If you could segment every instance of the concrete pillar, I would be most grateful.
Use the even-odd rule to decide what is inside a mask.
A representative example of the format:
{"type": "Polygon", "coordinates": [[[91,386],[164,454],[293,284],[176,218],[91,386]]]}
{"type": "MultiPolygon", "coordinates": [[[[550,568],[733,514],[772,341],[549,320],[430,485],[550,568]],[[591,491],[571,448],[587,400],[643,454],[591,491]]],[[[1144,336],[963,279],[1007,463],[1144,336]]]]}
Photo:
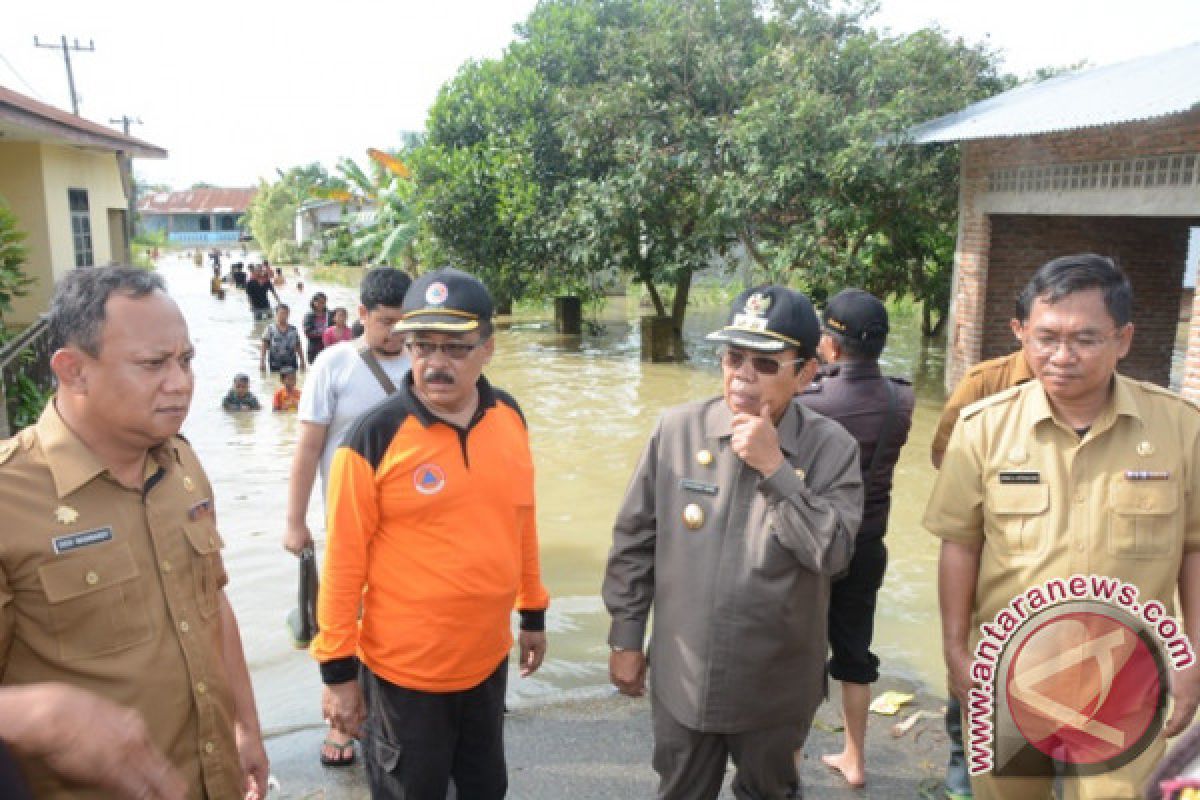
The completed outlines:
{"type": "Polygon", "coordinates": [[[1200,402],[1200,291],[1197,291],[1193,300],[1188,332],[1187,347],[1182,386],[1182,394],[1189,399],[1196,402],[1200,402]]]}

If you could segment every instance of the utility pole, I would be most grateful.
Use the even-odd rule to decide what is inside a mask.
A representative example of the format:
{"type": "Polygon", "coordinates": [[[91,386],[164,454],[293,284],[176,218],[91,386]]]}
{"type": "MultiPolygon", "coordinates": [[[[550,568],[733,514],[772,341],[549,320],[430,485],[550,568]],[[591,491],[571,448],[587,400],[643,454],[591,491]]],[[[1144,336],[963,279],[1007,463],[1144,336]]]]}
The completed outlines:
{"type": "MultiPolygon", "coordinates": [[[[126,259],[132,264],[133,239],[135,235],[135,222],[137,210],[137,186],[133,170],[132,157],[123,152],[118,154],[128,181],[128,201],[126,225],[126,241],[129,252],[126,259]]],[[[127,114],[119,118],[109,120],[110,124],[121,124],[125,136],[129,137],[131,124],[144,124],[139,117],[132,117],[127,114]]]]}
{"type": "Polygon", "coordinates": [[[70,55],[71,50],[82,52],[95,52],[94,41],[90,39],[86,48],[80,45],[78,39],[75,39],[73,45],[68,45],[67,39],[65,35],[60,36],[60,44],[41,44],[35,34],[34,39],[35,47],[47,49],[61,49],[65,62],[73,113],[79,117],[79,99],[76,91],[70,55]]]}
{"type": "Polygon", "coordinates": [[[131,124],[143,124],[142,119],[135,117],[131,117],[127,115],[123,115],[122,117],[114,119],[110,118],[109,123],[112,124],[122,124],[124,135],[129,136],[131,124]]]}

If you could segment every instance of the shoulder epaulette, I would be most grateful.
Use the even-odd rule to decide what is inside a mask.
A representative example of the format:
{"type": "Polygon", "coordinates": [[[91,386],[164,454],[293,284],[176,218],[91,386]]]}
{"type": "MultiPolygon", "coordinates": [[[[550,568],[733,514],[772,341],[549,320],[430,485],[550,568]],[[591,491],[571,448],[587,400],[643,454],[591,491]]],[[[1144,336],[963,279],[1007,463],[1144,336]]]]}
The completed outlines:
{"type": "Polygon", "coordinates": [[[0,465],[4,464],[12,458],[20,449],[28,449],[32,446],[34,438],[34,430],[32,425],[20,431],[8,439],[0,442],[0,465]]]}
{"type": "Polygon", "coordinates": [[[19,445],[19,441],[15,436],[0,443],[0,466],[7,462],[18,449],[19,445]]]}
{"type": "Polygon", "coordinates": [[[990,395],[964,407],[960,412],[959,419],[968,419],[986,408],[1004,403],[1010,402],[1022,389],[1027,384],[1023,384],[1007,388],[997,393],[990,395]]]}
{"type": "Polygon", "coordinates": [[[1176,392],[1153,382],[1136,380],[1135,383],[1138,387],[1148,392],[1173,398],[1182,402],[1194,411],[1200,412],[1200,401],[1191,398],[1181,392],[1176,392]]]}

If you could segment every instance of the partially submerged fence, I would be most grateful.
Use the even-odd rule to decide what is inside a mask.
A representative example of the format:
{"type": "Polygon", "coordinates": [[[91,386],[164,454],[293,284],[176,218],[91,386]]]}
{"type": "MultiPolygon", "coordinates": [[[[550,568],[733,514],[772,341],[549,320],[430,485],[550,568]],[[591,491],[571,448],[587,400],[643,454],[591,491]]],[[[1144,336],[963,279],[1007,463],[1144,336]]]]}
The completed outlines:
{"type": "Polygon", "coordinates": [[[0,346],[0,438],[7,438],[20,428],[32,422],[39,409],[31,408],[53,388],[54,377],[49,364],[51,353],[47,333],[47,324],[44,318],[40,319],[0,346]]]}

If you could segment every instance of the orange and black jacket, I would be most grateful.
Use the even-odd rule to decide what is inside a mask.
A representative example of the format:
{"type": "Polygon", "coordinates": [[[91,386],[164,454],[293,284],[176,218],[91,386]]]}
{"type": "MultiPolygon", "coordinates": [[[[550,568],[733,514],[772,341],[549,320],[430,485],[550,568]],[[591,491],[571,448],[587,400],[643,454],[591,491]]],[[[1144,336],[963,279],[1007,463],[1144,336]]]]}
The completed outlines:
{"type": "Polygon", "coordinates": [[[542,630],[549,596],[541,583],[535,515],[533,469],[525,421],[513,398],[479,378],[479,409],[465,430],[437,418],[416,399],[409,373],[399,391],[358,419],[332,461],[328,492],[328,537],[318,605],[319,633],[310,648],[328,685],[356,679],[359,660],[382,679],[406,688],[434,692],[461,691],[479,685],[506,657],[512,645],[510,614],[518,608],[523,630],[542,630]]]}

